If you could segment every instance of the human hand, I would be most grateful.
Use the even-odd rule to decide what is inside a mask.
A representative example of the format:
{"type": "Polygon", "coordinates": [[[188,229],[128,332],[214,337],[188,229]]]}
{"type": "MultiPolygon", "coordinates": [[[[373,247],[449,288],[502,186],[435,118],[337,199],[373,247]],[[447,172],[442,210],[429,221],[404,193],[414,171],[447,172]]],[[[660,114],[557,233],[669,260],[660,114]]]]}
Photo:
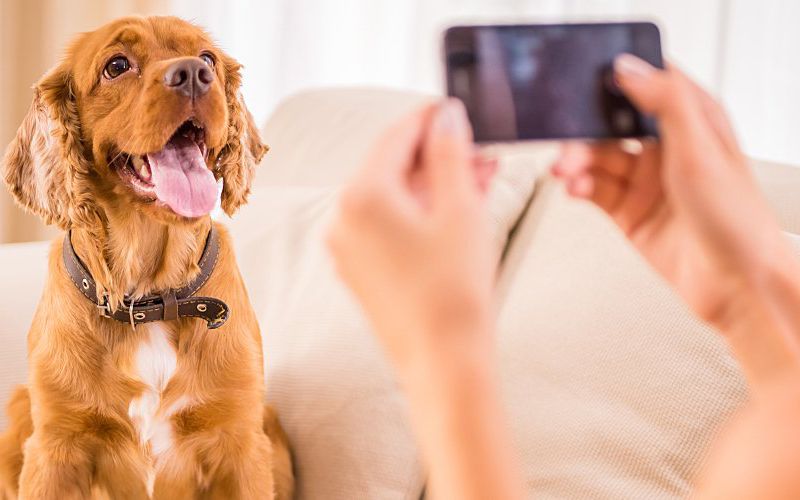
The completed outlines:
{"type": "Polygon", "coordinates": [[[487,183],[496,167],[495,161],[480,158],[474,151],[471,130],[462,104],[454,99],[436,105],[429,105],[404,118],[384,133],[367,157],[360,171],[342,194],[338,214],[328,234],[328,244],[339,274],[355,294],[391,357],[401,369],[415,356],[424,355],[434,348],[456,349],[488,342],[486,325],[492,321],[492,296],[497,258],[483,201],[487,183]]]}
{"type": "Polygon", "coordinates": [[[488,181],[496,167],[494,162],[475,155],[465,110],[459,101],[450,100],[438,105],[429,105],[404,118],[379,138],[359,173],[341,196],[339,212],[329,232],[328,242],[339,274],[357,297],[394,364],[410,404],[411,418],[428,471],[428,490],[432,498],[524,498],[523,484],[512,451],[493,369],[492,340],[492,295],[497,257],[483,200],[488,181]]]}
{"type": "Polygon", "coordinates": [[[615,62],[615,74],[621,89],[643,112],[654,115],[659,121],[661,141],[645,141],[639,154],[628,153],[617,142],[592,145],[573,143],[566,145],[552,173],[565,180],[569,193],[576,197],[589,199],[608,213],[642,254],[674,287],[700,317],[724,330],[744,309],[738,307],[741,297],[750,300],[773,273],[796,272],[798,267],[774,217],[757,187],[723,110],[709,95],[675,67],[659,70],[632,55],[621,55],[615,62]]]}

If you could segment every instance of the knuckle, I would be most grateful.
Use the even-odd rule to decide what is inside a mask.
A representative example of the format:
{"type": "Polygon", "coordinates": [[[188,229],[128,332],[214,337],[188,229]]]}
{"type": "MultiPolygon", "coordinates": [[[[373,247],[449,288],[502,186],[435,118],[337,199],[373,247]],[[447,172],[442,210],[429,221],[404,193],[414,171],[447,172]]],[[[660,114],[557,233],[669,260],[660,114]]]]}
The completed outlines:
{"type": "Polygon", "coordinates": [[[693,99],[691,93],[691,89],[684,83],[674,77],[670,77],[663,82],[661,97],[658,104],[665,114],[679,114],[687,109],[692,107],[692,103],[693,99]]]}
{"type": "Polygon", "coordinates": [[[327,232],[324,237],[324,244],[327,249],[334,257],[338,254],[340,246],[339,239],[339,234],[340,230],[336,222],[327,232]]]}
{"type": "Polygon", "coordinates": [[[347,261],[348,250],[345,239],[341,233],[341,230],[337,228],[329,232],[324,239],[324,243],[327,248],[330,257],[330,261],[337,274],[342,275],[344,274],[344,262],[347,261]]]}
{"type": "Polygon", "coordinates": [[[380,207],[382,203],[382,198],[373,190],[358,187],[346,190],[342,195],[340,199],[340,211],[344,217],[355,217],[359,218],[374,211],[380,207]]]}
{"type": "Polygon", "coordinates": [[[348,259],[348,247],[345,245],[346,241],[342,236],[340,230],[335,230],[330,232],[326,235],[324,243],[327,248],[331,264],[337,275],[342,276],[346,275],[345,263],[348,259]]]}
{"type": "Polygon", "coordinates": [[[679,74],[671,74],[666,82],[667,87],[669,90],[669,97],[677,104],[682,104],[691,102],[692,99],[693,89],[692,85],[686,78],[679,74]]]}

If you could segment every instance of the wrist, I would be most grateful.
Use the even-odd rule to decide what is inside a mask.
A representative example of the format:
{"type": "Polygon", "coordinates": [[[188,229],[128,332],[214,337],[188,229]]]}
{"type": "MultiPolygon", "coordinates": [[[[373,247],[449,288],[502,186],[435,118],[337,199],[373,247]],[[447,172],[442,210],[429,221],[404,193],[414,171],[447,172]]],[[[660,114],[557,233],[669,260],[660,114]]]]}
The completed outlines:
{"type": "Polygon", "coordinates": [[[789,293],[793,295],[800,293],[800,262],[783,233],[779,232],[776,236],[778,239],[770,244],[763,244],[764,249],[758,261],[753,265],[745,268],[746,281],[750,289],[764,297],[771,297],[775,295],[789,293]]]}
{"type": "Polygon", "coordinates": [[[419,327],[422,331],[414,335],[415,345],[408,347],[403,355],[395,361],[402,378],[424,378],[448,381],[457,379],[486,366],[491,366],[494,360],[494,351],[492,329],[492,321],[489,314],[473,311],[471,313],[428,321],[419,327]]]}
{"type": "Polygon", "coordinates": [[[800,298],[800,263],[782,233],[775,231],[773,241],[764,241],[758,254],[743,258],[730,270],[731,282],[731,292],[721,313],[709,322],[722,331],[750,316],[758,309],[769,309],[769,305],[784,296],[800,298]]]}
{"type": "Polygon", "coordinates": [[[765,260],[760,264],[743,269],[741,285],[736,293],[732,294],[723,314],[710,323],[725,336],[732,348],[750,384],[758,392],[759,387],[771,385],[774,381],[782,379],[786,374],[800,372],[800,288],[800,264],[787,247],[787,252],[765,260]]]}
{"type": "Polygon", "coordinates": [[[501,400],[490,331],[468,333],[459,328],[453,336],[466,335],[474,340],[457,343],[438,343],[418,352],[400,373],[400,382],[409,401],[414,428],[429,472],[429,486],[433,496],[447,498],[487,498],[490,493],[500,498],[525,498],[519,487],[522,483],[513,452],[501,400]]]}

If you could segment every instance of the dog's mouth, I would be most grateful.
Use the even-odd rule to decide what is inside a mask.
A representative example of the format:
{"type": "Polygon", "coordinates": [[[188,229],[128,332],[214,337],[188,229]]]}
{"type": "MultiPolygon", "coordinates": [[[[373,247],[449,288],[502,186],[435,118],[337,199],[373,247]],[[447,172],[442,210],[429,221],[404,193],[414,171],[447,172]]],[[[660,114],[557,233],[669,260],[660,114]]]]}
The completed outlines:
{"type": "Polygon", "coordinates": [[[146,199],[163,203],[179,215],[192,218],[206,215],[214,208],[217,197],[217,184],[213,174],[206,164],[208,150],[205,143],[205,131],[203,125],[195,119],[189,119],[180,125],[161,150],[141,155],[123,153],[117,154],[111,164],[123,181],[137,194],[146,199]]]}

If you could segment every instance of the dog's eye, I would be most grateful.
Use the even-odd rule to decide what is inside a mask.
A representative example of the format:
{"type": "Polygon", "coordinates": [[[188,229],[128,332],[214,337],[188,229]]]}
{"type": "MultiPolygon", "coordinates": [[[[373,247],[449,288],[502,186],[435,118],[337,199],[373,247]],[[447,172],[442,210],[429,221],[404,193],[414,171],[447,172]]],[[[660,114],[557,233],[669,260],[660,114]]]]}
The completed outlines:
{"type": "Polygon", "coordinates": [[[104,77],[110,80],[115,78],[126,72],[130,69],[130,64],[127,58],[123,56],[114,56],[106,65],[103,72],[104,77]]]}
{"type": "Polygon", "coordinates": [[[213,56],[209,53],[203,53],[199,56],[209,67],[213,68],[215,65],[215,60],[213,56]]]}

